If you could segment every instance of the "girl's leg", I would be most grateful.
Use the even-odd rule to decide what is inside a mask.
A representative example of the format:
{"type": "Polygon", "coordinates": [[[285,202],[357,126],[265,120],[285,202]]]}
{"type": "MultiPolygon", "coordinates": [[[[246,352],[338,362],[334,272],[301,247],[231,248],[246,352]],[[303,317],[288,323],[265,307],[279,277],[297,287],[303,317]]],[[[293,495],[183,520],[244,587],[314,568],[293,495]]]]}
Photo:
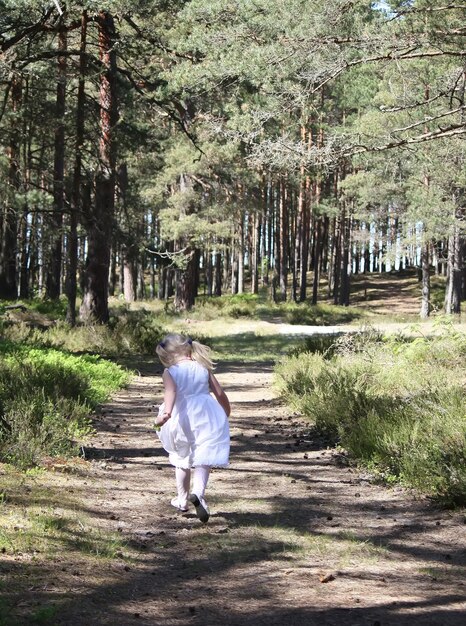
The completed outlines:
{"type": "Polygon", "coordinates": [[[193,468],[193,485],[192,492],[198,496],[200,500],[204,500],[204,497],[208,481],[211,468],[210,466],[202,465],[193,468]]]}
{"type": "Polygon", "coordinates": [[[182,509],[186,509],[188,505],[188,500],[190,489],[191,470],[178,467],[176,467],[175,470],[176,481],[178,497],[178,507],[182,509]]]}
{"type": "Polygon", "coordinates": [[[211,467],[204,465],[193,467],[193,491],[189,498],[192,503],[194,504],[198,518],[205,524],[208,520],[210,515],[204,496],[209,477],[211,467]]]}

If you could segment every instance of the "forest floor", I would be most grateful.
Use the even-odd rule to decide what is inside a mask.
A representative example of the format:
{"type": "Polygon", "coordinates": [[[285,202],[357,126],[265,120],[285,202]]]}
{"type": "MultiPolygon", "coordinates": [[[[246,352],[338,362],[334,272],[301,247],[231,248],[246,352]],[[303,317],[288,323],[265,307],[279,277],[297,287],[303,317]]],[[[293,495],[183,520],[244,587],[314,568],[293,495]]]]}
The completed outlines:
{"type": "Polygon", "coordinates": [[[153,361],[138,362],[139,375],[96,416],[97,433],[86,449],[86,460],[63,466],[54,461],[47,473],[23,478],[8,500],[17,506],[41,505],[48,514],[46,530],[57,535],[57,549],[43,553],[37,547],[39,533],[22,552],[2,554],[2,596],[12,611],[0,624],[43,624],[72,626],[149,624],[155,626],[349,625],[464,625],[466,612],[466,520],[464,511],[445,511],[403,489],[380,486],[348,464],[342,452],[328,447],[301,418],[294,416],[276,399],[272,384],[273,362],[267,361],[244,365],[233,359],[222,364],[217,373],[232,402],[231,432],[232,436],[231,467],[213,472],[207,493],[212,517],[204,526],[191,511],[181,515],[169,503],[174,494],[174,473],[151,427],[150,418],[161,396],[160,367],[153,361]]]}

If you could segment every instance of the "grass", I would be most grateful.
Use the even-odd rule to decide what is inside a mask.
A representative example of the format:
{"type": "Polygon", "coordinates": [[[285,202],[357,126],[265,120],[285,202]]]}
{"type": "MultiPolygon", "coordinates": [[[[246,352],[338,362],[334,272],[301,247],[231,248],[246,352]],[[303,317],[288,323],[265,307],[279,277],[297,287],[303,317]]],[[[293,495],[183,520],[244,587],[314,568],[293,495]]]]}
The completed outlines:
{"type": "Polygon", "coordinates": [[[0,465],[0,549],[4,565],[0,590],[3,597],[0,606],[0,625],[13,626],[19,623],[36,624],[51,624],[60,615],[61,607],[67,600],[67,593],[50,595],[47,588],[58,575],[62,579],[81,569],[99,577],[104,576],[115,560],[130,562],[137,556],[127,544],[120,533],[106,530],[92,512],[88,512],[84,504],[87,486],[71,489],[68,475],[42,472],[40,474],[20,472],[11,466],[0,465]]]}
{"type": "Polygon", "coordinates": [[[253,332],[246,332],[233,335],[226,335],[210,337],[205,339],[214,351],[214,358],[219,360],[220,364],[225,366],[229,363],[233,363],[244,364],[258,362],[275,362],[298,348],[302,341],[300,338],[290,338],[284,335],[263,335],[253,332]]]}
{"type": "Polygon", "coordinates": [[[246,552],[253,561],[255,555],[258,560],[263,560],[266,553],[268,559],[278,561],[294,561],[294,567],[298,567],[300,561],[307,563],[311,559],[318,563],[321,559],[326,567],[338,568],[346,566],[353,559],[361,563],[374,562],[386,555],[386,549],[358,537],[351,533],[328,534],[302,531],[295,528],[284,527],[278,524],[263,526],[256,523],[236,527],[234,533],[220,536],[213,541],[211,535],[197,535],[194,542],[201,548],[204,555],[209,558],[220,559],[233,563],[243,561],[246,552]]]}
{"type": "Polygon", "coordinates": [[[115,558],[116,554],[121,552],[125,545],[119,533],[109,533],[96,526],[91,517],[81,509],[77,498],[71,496],[62,486],[49,484],[45,485],[37,479],[29,479],[12,468],[3,465],[2,488],[2,500],[0,506],[0,551],[10,556],[41,555],[42,559],[54,559],[63,554],[77,553],[98,558],[115,558]]]}
{"type": "Polygon", "coordinates": [[[356,459],[389,480],[398,480],[450,505],[466,503],[466,421],[464,377],[466,362],[466,335],[455,330],[452,325],[446,325],[440,333],[430,338],[419,336],[413,340],[402,337],[383,338],[379,335],[363,334],[337,340],[331,351],[302,353],[287,358],[277,367],[277,380],[281,393],[290,404],[309,418],[324,433],[333,437],[356,459]]]}

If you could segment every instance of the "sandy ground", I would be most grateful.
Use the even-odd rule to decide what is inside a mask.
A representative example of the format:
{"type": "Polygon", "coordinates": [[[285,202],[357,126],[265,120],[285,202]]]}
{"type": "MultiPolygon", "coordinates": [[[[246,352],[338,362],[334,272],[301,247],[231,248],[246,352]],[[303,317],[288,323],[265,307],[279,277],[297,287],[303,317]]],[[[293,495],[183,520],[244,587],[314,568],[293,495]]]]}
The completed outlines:
{"type": "MultiPolygon", "coordinates": [[[[65,552],[51,564],[36,563],[41,575],[40,584],[30,587],[26,605],[59,603],[60,609],[46,624],[73,626],[109,625],[212,626],[428,625],[463,626],[466,622],[466,519],[463,511],[443,511],[401,489],[381,487],[348,465],[344,456],[316,437],[302,419],[289,413],[273,395],[271,362],[247,367],[232,363],[217,373],[233,404],[231,467],[213,472],[208,493],[212,516],[206,525],[201,524],[192,511],[181,515],[168,504],[174,493],[173,471],[149,424],[154,405],[161,397],[159,366],[147,361],[130,386],[104,408],[96,423],[98,434],[86,449],[87,462],[83,474],[66,476],[66,488],[74,493],[94,524],[107,531],[116,531],[124,540],[127,549],[109,561],[70,560],[65,552]]],[[[18,617],[14,624],[33,623],[18,617]]]]}

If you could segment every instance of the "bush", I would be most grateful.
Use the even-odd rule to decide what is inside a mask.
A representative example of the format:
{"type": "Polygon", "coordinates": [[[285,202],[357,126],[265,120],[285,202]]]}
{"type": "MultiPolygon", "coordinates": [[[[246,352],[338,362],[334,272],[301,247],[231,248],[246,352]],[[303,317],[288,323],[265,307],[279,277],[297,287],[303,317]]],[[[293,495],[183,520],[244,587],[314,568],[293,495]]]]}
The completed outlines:
{"type": "Polygon", "coordinates": [[[52,327],[45,329],[34,328],[25,323],[3,324],[1,329],[3,337],[17,343],[58,348],[74,352],[92,352],[112,356],[147,353],[151,354],[155,353],[155,347],[160,340],[164,336],[165,332],[154,315],[144,310],[130,311],[122,307],[113,311],[108,325],[94,324],[84,324],[71,328],[65,321],[57,321],[52,327]]]}
{"type": "Polygon", "coordinates": [[[119,366],[92,355],[77,356],[50,349],[33,348],[2,342],[0,346],[0,406],[2,411],[0,425],[0,458],[23,467],[37,464],[44,455],[67,455],[77,451],[76,440],[90,432],[89,413],[100,403],[106,400],[111,392],[124,384],[129,375],[119,366]]]}
{"type": "Polygon", "coordinates": [[[339,441],[355,458],[385,475],[415,487],[450,504],[466,504],[466,410],[464,382],[464,368],[466,364],[466,336],[448,327],[437,336],[431,338],[419,337],[411,341],[398,337],[384,340],[376,335],[363,334],[336,340],[330,351],[319,353],[306,352],[286,358],[277,369],[277,380],[282,394],[288,402],[311,419],[319,429],[339,441]]]}

